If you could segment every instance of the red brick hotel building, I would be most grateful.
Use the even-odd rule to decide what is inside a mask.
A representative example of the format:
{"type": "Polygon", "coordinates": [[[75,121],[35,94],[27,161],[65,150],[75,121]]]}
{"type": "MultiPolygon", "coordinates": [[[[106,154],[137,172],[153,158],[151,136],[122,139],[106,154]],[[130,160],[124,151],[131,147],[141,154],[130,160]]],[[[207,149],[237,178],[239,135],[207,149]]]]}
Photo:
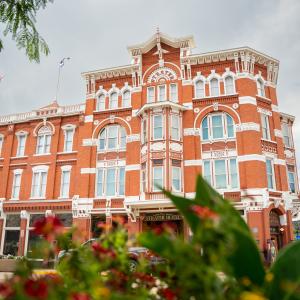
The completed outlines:
{"type": "Polygon", "coordinates": [[[86,84],[86,103],[61,107],[56,102],[35,111],[0,117],[0,253],[22,255],[30,250],[36,238],[32,233],[32,223],[42,215],[57,214],[62,220],[67,228],[76,223],[87,240],[96,234],[98,221],[111,222],[113,216],[122,215],[127,218],[130,233],[140,232],[167,220],[175,223],[178,231],[188,236],[189,230],[170,201],[156,188],[156,184],[162,185],[173,192],[188,197],[194,197],[196,175],[201,173],[210,184],[232,201],[248,223],[261,249],[265,248],[268,241],[272,236],[280,247],[293,239],[292,218],[299,210],[297,169],[292,134],[293,116],[279,112],[276,91],[279,61],[248,47],[244,47],[193,55],[194,42],[193,37],[173,38],[158,32],[145,43],[128,47],[132,59],[129,65],[86,72],[82,74],[86,84]]]}

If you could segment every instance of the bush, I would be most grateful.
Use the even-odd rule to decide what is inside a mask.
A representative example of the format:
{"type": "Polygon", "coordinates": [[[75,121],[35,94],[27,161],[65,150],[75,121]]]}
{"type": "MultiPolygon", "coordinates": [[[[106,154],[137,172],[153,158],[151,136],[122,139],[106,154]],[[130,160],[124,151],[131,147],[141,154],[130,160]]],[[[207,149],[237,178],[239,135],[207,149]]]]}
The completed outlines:
{"type": "Polygon", "coordinates": [[[59,249],[64,249],[66,253],[53,272],[37,275],[34,271],[30,260],[21,261],[13,278],[0,285],[0,293],[4,299],[67,299],[78,300],[101,299],[165,299],[169,300],[182,299],[210,299],[214,300],[221,299],[261,300],[266,299],[300,299],[300,242],[292,243],[280,252],[276,261],[268,270],[264,268],[259,251],[248,227],[238,212],[200,177],[197,181],[197,189],[195,199],[185,199],[164,191],[173,202],[190,227],[193,234],[188,242],[174,234],[172,227],[167,224],[153,232],[144,232],[138,238],[139,244],[166,259],[166,263],[150,267],[146,260],[140,260],[135,272],[129,272],[128,245],[126,227],[121,220],[117,228],[104,231],[102,235],[88,247],[83,247],[70,240],[70,236],[76,234],[76,229],[72,229],[69,233],[63,233],[63,226],[56,217],[47,217],[36,224],[35,232],[44,236],[43,246],[37,247],[36,255],[44,257],[46,262],[58,253],[59,249]],[[58,242],[52,243],[54,239],[58,242]]]}

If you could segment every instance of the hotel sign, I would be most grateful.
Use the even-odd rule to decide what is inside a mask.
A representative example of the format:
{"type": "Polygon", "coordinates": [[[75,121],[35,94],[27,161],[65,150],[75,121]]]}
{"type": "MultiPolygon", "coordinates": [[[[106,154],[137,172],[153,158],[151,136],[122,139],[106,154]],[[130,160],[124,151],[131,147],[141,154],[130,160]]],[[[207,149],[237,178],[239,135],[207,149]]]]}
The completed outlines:
{"type": "Polygon", "coordinates": [[[149,214],[145,215],[143,222],[144,221],[151,221],[153,222],[158,221],[167,221],[182,220],[182,218],[181,216],[177,214],[167,213],[159,213],[155,214],[149,214]]]}

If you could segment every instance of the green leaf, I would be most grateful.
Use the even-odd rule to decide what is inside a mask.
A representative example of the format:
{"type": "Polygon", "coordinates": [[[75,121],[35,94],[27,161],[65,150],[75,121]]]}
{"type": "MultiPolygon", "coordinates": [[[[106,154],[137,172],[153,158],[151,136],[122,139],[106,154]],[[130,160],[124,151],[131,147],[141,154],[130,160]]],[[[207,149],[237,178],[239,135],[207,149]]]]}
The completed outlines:
{"type": "Polygon", "coordinates": [[[274,277],[270,284],[268,284],[268,295],[271,300],[280,300],[284,299],[293,300],[300,299],[300,240],[287,246],[280,251],[276,260],[272,266],[270,270],[274,277]]]}

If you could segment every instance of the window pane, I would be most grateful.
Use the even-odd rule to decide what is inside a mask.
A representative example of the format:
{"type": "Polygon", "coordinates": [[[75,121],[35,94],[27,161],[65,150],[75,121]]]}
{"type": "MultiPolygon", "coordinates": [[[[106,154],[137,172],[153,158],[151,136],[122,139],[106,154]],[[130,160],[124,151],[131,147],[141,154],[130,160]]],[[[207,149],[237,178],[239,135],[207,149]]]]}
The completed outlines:
{"type": "Polygon", "coordinates": [[[227,114],[226,114],[227,130],[227,137],[230,138],[234,137],[234,125],[232,117],[227,114]]]}
{"type": "Polygon", "coordinates": [[[47,174],[46,172],[42,172],[41,175],[41,184],[40,195],[38,196],[42,197],[45,197],[46,192],[47,174]]]}
{"type": "Polygon", "coordinates": [[[23,156],[25,151],[25,146],[26,136],[23,135],[19,136],[18,141],[17,157],[18,156],[23,156]]]}
{"type": "Polygon", "coordinates": [[[211,174],[210,161],[204,161],[204,172],[203,176],[206,181],[210,184],[212,185],[211,178],[211,174]]]}
{"type": "Polygon", "coordinates": [[[104,110],[105,108],[105,95],[103,94],[101,94],[98,99],[97,105],[97,109],[98,111],[100,110],[104,110]]]}
{"type": "Polygon", "coordinates": [[[73,130],[71,129],[69,129],[65,131],[65,152],[71,152],[72,150],[73,134],[73,130]]]}
{"type": "Polygon", "coordinates": [[[258,95],[264,97],[265,95],[264,86],[263,82],[259,79],[258,78],[257,85],[258,91],[258,95]]]}
{"type": "Polygon", "coordinates": [[[6,255],[11,254],[9,255],[17,256],[18,252],[18,246],[20,234],[20,231],[18,230],[6,230],[5,233],[4,246],[3,250],[3,254],[6,255]]]}
{"type": "Polygon", "coordinates": [[[212,126],[213,138],[223,138],[224,136],[223,131],[222,116],[220,115],[216,115],[218,116],[212,116],[212,126]]]}
{"type": "Polygon", "coordinates": [[[195,94],[196,98],[201,98],[205,97],[205,86],[203,81],[199,80],[200,81],[197,81],[195,85],[196,91],[196,96],[195,94]]]}
{"type": "Polygon", "coordinates": [[[119,128],[120,132],[120,148],[126,148],[126,133],[125,128],[124,128],[120,126],[119,128]]]}
{"type": "Polygon", "coordinates": [[[64,171],[62,172],[62,176],[61,193],[61,197],[68,197],[69,195],[70,176],[70,171],[64,171]]]}
{"type": "Polygon", "coordinates": [[[237,166],[236,159],[230,159],[230,168],[231,184],[231,188],[237,188],[238,186],[238,181],[237,166]]]}
{"type": "Polygon", "coordinates": [[[227,76],[225,79],[225,88],[226,94],[233,94],[234,92],[234,85],[233,78],[231,76],[227,76]]]}
{"type": "Polygon", "coordinates": [[[214,79],[211,79],[210,84],[211,92],[211,96],[218,96],[219,94],[219,83],[217,79],[216,78],[212,78],[214,79]]]}
{"type": "Polygon", "coordinates": [[[20,214],[7,214],[6,217],[5,227],[20,227],[21,217],[20,219],[20,214]]]}
{"type": "Polygon", "coordinates": [[[45,144],[44,153],[50,153],[50,149],[51,135],[45,135],[45,144]]]}
{"type": "Polygon", "coordinates": [[[175,84],[171,84],[170,87],[170,100],[174,102],[177,102],[178,100],[178,94],[177,85],[175,84]]]}
{"type": "Polygon", "coordinates": [[[33,174],[32,185],[32,197],[38,197],[38,193],[39,179],[40,173],[35,173],[33,174]]]}
{"type": "Polygon", "coordinates": [[[148,87],[147,92],[147,102],[150,103],[154,102],[155,100],[155,91],[154,87],[148,87]]]}
{"type": "Polygon", "coordinates": [[[181,191],[181,168],[176,167],[172,167],[172,189],[175,191],[181,191]]]}
{"type": "Polygon", "coordinates": [[[262,137],[265,139],[270,140],[270,134],[269,123],[269,119],[268,115],[262,114],[261,115],[262,131],[262,137]]]}
{"type": "Polygon", "coordinates": [[[116,170],[114,168],[110,168],[108,169],[107,169],[106,186],[106,196],[111,196],[115,195],[116,185],[116,170]]]}
{"type": "Polygon", "coordinates": [[[119,195],[125,195],[125,168],[123,167],[122,166],[119,170],[119,195]]]}
{"type": "Polygon", "coordinates": [[[293,193],[295,193],[295,177],[293,172],[288,172],[289,183],[290,191],[293,193]]]}
{"type": "Polygon", "coordinates": [[[118,127],[116,126],[112,126],[108,127],[108,149],[116,149],[117,147],[118,130],[118,127]]]}
{"type": "Polygon", "coordinates": [[[271,160],[268,160],[267,158],[266,162],[267,174],[268,188],[273,189],[274,186],[273,181],[273,169],[271,160]]]}
{"type": "Polygon", "coordinates": [[[215,177],[216,187],[217,189],[222,188],[226,188],[227,186],[226,175],[226,171],[225,160],[216,160],[215,163],[215,177]]]}
{"type": "Polygon", "coordinates": [[[144,144],[147,140],[147,121],[145,118],[142,122],[142,144],[144,144]]]}
{"type": "Polygon", "coordinates": [[[113,92],[110,96],[110,108],[117,108],[118,106],[118,96],[116,92],[113,92]]]}
{"type": "Polygon", "coordinates": [[[16,199],[19,198],[20,187],[21,181],[21,174],[15,174],[14,176],[13,187],[12,194],[12,198],[16,199]]]}
{"type": "Polygon", "coordinates": [[[101,132],[99,138],[99,143],[98,148],[99,146],[99,150],[104,150],[105,148],[105,143],[106,129],[104,128],[101,132]]]}
{"type": "Polygon", "coordinates": [[[208,140],[209,136],[208,120],[208,119],[209,118],[205,117],[202,122],[202,139],[204,140],[208,140]]]}
{"type": "Polygon", "coordinates": [[[153,191],[160,191],[160,188],[163,187],[163,167],[154,167],[153,170],[153,191]]]}
{"type": "Polygon", "coordinates": [[[179,140],[180,139],[179,132],[179,116],[177,115],[172,115],[171,118],[171,138],[175,140],[179,140]]]}
{"type": "Polygon", "coordinates": [[[123,107],[129,107],[130,105],[130,91],[125,91],[123,94],[123,107]]]}
{"type": "Polygon", "coordinates": [[[159,96],[159,101],[165,101],[166,99],[166,86],[164,85],[162,86],[158,86],[159,96]]]}
{"type": "Polygon", "coordinates": [[[163,135],[163,128],[162,119],[162,115],[156,115],[153,117],[154,123],[154,127],[153,125],[154,129],[153,127],[154,131],[154,134],[153,132],[154,139],[162,139],[163,135]]]}
{"type": "Polygon", "coordinates": [[[44,135],[40,135],[42,136],[38,136],[37,141],[37,148],[36,153],[38,154],[42,154],[44,149],[45,137],[44,135]]]}
{"type": "Polygon", "coordinates": [[[97,196],[102,196],[103,192],[103,169],[98,169],[97,174],[97,189],[96,187],[97,196]]]}

